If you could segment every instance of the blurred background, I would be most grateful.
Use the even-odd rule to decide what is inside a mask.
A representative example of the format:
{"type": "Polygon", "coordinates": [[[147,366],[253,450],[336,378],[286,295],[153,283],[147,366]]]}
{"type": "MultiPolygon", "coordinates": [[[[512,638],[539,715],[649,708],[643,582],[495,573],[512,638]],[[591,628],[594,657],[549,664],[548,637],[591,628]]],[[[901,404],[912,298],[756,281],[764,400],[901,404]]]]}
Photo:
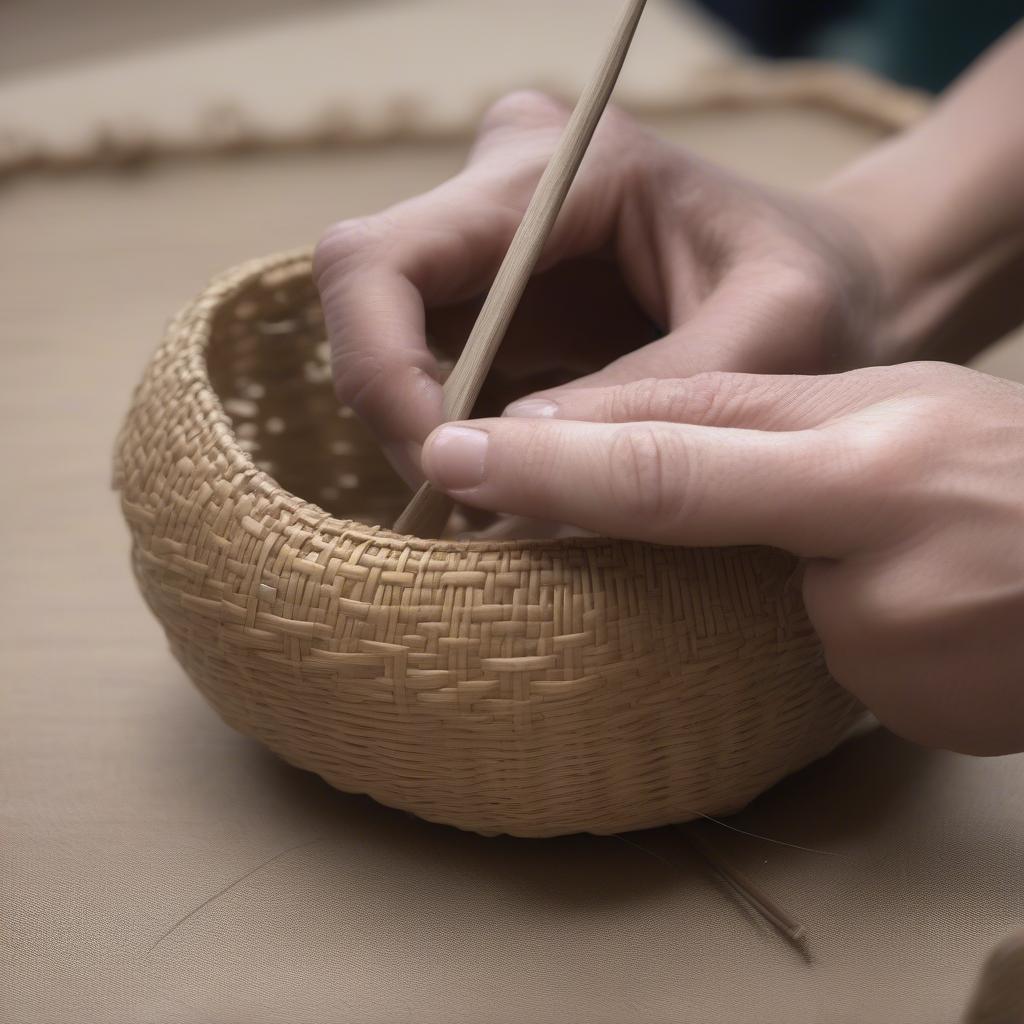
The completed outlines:
{"type": "MultiPolygon", "coordinates": [[[[924,0],[672,0],[684,7],[709,14],[738,47],[768,58],[820,57],[857,63],[906,85],[931,91],[941,90],[1024,12],[1022,0],[952,0],[942,3],[924,0]]],[[[3,0],[0,4],[0,76],[63,61],[92,58],[217,31],[226,32],[243,24],[270,24],[299,14],[354,6],[381,7],[396,0],[291,0],[286,4],[266,0],[82,0],[3,0]]],[[[480,4],[515,9],[518,0],[480,0],[480,4]]]]}
{"type": "Polygon", "coordinates": [[[699,4],[723,19],[756,54],[778,58],[818,57],[857,63],[906,85],[935,92],[941,90],[1024,13],[1024,5],[1018,0],[950,0],[938,3],[929,0],[704,0],[699,4]]]}

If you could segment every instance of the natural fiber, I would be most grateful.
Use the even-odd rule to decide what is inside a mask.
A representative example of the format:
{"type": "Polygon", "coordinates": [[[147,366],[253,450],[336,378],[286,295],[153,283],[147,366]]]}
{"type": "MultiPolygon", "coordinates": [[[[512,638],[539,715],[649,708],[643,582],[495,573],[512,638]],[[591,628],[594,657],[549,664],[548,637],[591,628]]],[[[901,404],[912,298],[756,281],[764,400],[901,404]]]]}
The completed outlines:
{"type": "Polygon", "coordinates": [[[688,550],[601,539],[500,543],[428,541],[398,536],[381,527],[399,512],[409,496],[350,410],[336,408],[309,256],[304,252],[250,263],[219,278],[173,322],[138,390],[119,441],[116,475],[133,540],[133,563],[140,586],[189,676],[228,723],[338,787],[469,830],[535,836],[581,831],[616,832],[735,811],[774,782],[834,748],[864,716],[861,707],[828,677],[819,643],[805,615],[790,556],[766,549],[688,550]]]}

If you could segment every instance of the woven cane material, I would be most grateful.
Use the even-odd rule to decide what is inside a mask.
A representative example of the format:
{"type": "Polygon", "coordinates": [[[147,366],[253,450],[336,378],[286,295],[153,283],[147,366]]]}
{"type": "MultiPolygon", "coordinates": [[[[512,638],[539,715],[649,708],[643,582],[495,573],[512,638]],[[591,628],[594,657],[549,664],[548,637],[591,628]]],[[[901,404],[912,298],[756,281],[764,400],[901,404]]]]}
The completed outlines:
{"type": "Polygon", "coordinates": [[[585,831],[609,833],[734,812],[785,775],[830,751],[864,719],[863,709],[831,679],[801,601],[792,557],[769,549],[675,549],[603,539],[462,543],[401,537],[386,529],[409,496],[357,419],[334,401],[322,321],[306,252],[253,262],[221,277],[175,320],[141,382],[119,440],[116,471],[139,585],[190,678],[228,723],[342,790],[359,792],[426,818],[481,832],[536,836],[585,831]]]}

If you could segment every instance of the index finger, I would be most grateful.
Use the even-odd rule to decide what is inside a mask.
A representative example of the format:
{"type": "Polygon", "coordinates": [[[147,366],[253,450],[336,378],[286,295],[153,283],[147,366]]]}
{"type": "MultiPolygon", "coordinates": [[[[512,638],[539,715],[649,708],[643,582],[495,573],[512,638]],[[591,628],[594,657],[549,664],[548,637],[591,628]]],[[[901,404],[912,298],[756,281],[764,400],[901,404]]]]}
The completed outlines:
{"type": "Polygon", "coordinates": [[[399,470],[413,483],[419,478],[418,453],[424,438],[443,420],[443,399],[437,362],[427,346],[425,306],[455,303],[483,290],[496,267],[515,223],[509,211],[478,197],[476,202],[456,201],[464,189],[456,178],[433,192],[406,202],[381,215],[340,223],[327,231],[316,250],[314,273],[323,304],[337,393],[370,426],[399,470]]]}
{"type": "Polygon", "coordinates": [[[443,399],[437,363],[426,344],[423,299],[409,280],[386,267],[367,267],[340,277],[328,288],[321,287],[328,337],[330,341],[335,389],[340,401],[351,406],[376,435],[393,464],[411,484],[418,478],[419,448],[427,434],[443,420],[443,399]]]}

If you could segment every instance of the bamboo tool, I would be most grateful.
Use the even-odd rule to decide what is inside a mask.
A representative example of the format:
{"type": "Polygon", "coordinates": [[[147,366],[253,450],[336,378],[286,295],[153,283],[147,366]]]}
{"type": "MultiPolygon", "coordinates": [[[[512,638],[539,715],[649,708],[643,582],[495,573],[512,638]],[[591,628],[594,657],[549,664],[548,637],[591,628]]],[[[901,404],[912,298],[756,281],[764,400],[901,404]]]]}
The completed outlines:
{"type": "MultiPolygon", "coordinates": [[[[444,387],[446,419],[450,421],[469,418],[527,284],[538,262],[616,84],[648,0],[628,0],[611,43],[591,83],[583,93],[558,146],[535,191],[522,222],[505,257],[462,354],[444,387]]],[[[394,532],[430,538],[441,535],[453,508],[452,499],[425,483],[395,523],[394,532]]]]}

